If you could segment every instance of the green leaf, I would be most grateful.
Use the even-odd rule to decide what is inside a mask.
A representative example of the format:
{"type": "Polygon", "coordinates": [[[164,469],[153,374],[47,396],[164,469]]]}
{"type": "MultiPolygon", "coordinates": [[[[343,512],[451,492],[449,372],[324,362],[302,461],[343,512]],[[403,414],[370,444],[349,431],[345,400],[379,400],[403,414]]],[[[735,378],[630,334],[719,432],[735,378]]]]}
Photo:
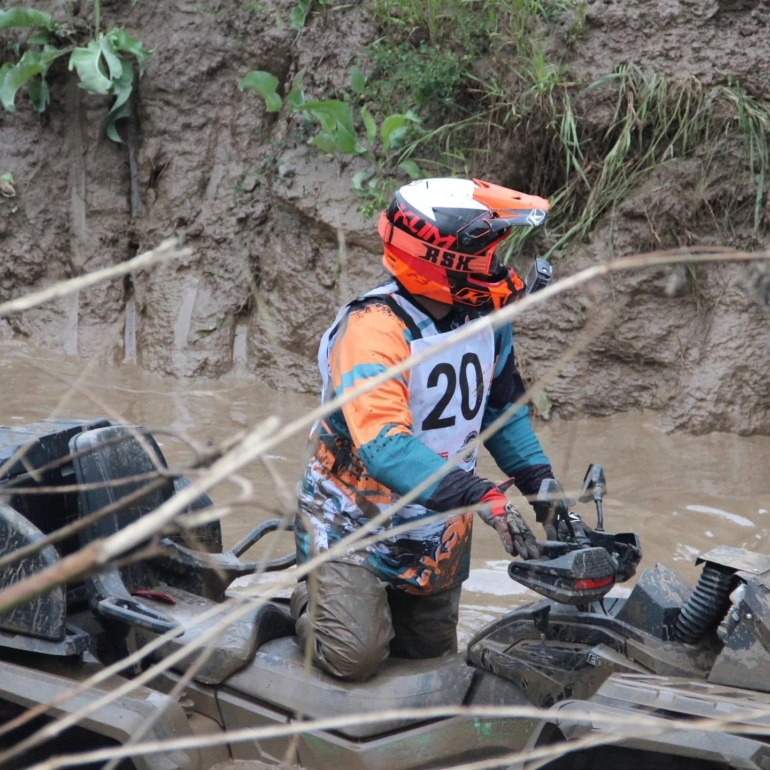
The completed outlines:
{"type": "Polygon", "coordinates": [[[372,144],[376,141],[377,132],[377,128],[375,120],[369,111],[369,110],[366,104],[361,109],[361,118],[364,125],[369,143],[372,144]]]}
{"type": "Polygon", "coordinates": [[[298,0],[291,12],[290,19],[291,27],[296,31],[302,30],[312,6],[313,0],[298,0]]]}
{"type": "Polygon", "coordinates": [[[392,114],[385,118],[380,129],[380,137],[383,144],[386,149],[390,149],[397,145],[398,141],[405,135],[405,125],[408,119],[404,114],[392,114]]]}
{"type": "Polygon", "coordinates": [[[238,84],[238,88],[242,91],[246,89],[255,91],[261,95],[265,101],[267,112],[279,112],[281,108],[282,102],[281,98],[277,91],[279,83],[278,79],[270,73],[263,71],[252,71],[245,76],[238,84]]]}
{"type": "Polygon", "coordinates": [[[134,56],[137,62],[139,69],[139,77],[143,75],[146,60],[150,57],[152,51],[145,49],[141,41],[128,35],[122,28],[114,28],[109,30],[105,37],[109,39],[115,51],[130,54],[134,56]]]}
{"type": "Polygon", "coordinates": [[[296,111],[309,111],[321,124],[324,133],[328,135],[334,142],[338,150],[347,154],[357,154],[362,151],[358,144],[355,130],[353,126],[351,110],[349,105],[339,100],[325,100],[323,101],[309,101],[298,107],[296,111]]]}
{"type": "Polygon", "coordinates": [[[17,7],[4,11],[0,10],[0,30],[12,28],[26,28],[38,26],[50,29],[54,26],[51,16],[46,13],[34,9],[22,8],[17,7]]]}
{"type": "Polygon", "coordinates": [[[114,48],[110,38],[106,35],[100,35],[98,40],[100,49],[108,70],[108,76],[111,83],[120,77],[122,72],[122,62],[114,48]]]}
{"type": "Polygon", "coordinates": [[[30,33],[26,40],[28,45],[44,45],[49,43],[51,35],[49,29],[39,29],[31,33],[30,33]]]}
{"type": "Polygon", "coordinates": [[[418,179],[423,177],[423,172],[415,161],[410,159],[408,159],[401,162],[398,167],[408,175],[411,179],[418,179]]]}
{"type": "Polygon", "coordinates": [[[356,173],[353,177],[352,182],[352,188],[357,192],[362,192],[364,188],[363,187],[363,181],[368,175],[366,171],[362,170],[356,173]]]}
{"type": "Polygon", "coordinates": [[[26,51],[18,63],[10,68],[2,67],[5,73],[0,86],[0,101],[8,112],[15,112],[15,97],[18,89],[37,75],[45,75],[50,64],[58,53],[52,48],[47,46],[42,52],[26,51]]]}
{"type": "Polygon", "coordinates": [[[113,88],[116,98],[104,121],[105,132],[111,140],[117,143],[123,143],[117,131],[117,121],[130,116],[130,107],[129,98],[133,87],[134,79],[133,65],[129,60],[121,59],[122,67],[121,75],[113,84],[113,88]]]}
{"type": "Polygon", "coordinates": [[[304,93],[299,85],[294,85],[286,98],[292,108],[296,110],[305,103],[304,93]]]}
{"type": "Polygon", "coordinates": [[[103,72],[102,57],[102,49],[98,40],[91,40],[86,47],[75,48],[72,52],[69,63],[69,70],[76,69],[80,82],[79,86],[90,93],[99,94],[108,94],[112,85],[111,79],[103,72]]]}
{"type": "Polygon", "coordinates": [[[357,66],[353,65],[350,69],[350,74],[351,88],[355,93],[360,95],[363,91],[365,87],[365,78],[357,66]]]}
{"type": "Polygon", "coordinates": [[[38,113],[44,112],[46,107],[50,101],[50,96],[48,86],[44,76],[41,74],[40,80],[33,80],[29,82],[28,91],[29,97],[33,107],[38,113]]]}
{"type": "Polygon", "coordinates": [[[1,89],[6,75],[10,70],[14,68],[14,65],[9,62],[0,66],[0,87],[1,89]]]}
{"type": "Polygon", "coordinates": [[[323,131],[311,139],[309,143],[324,152],[332,155],[337,148],[337,144],[334,137],[323,131]]]}
{"type": "Polygon", "coordinates": [[[400,145],[405,137],[408,122],[419,123],[421,119],[411,110],[404,114],[394,114],[390,115],[384,120],[380,130],[380,136],[383,144],[386,149],[391,149],[400,145]]]}
{"type": "Polygon", "coordinates": [[[302,67],[292,80],[292,88],[286,98],[293,109],[296,109],[300,106],[305,103],[304,93],[301,86],[302,80],[306,71],[307,67],[302,67]]]}

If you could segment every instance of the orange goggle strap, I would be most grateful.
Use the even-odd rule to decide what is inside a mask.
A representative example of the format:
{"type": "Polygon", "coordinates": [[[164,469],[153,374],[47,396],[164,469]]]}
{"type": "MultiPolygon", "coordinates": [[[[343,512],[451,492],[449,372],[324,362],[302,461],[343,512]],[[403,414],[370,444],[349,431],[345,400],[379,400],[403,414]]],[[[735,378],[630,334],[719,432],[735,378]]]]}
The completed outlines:
{"type": "Polygon", "coordinates": [[[452,305],[453,301],[446,271],[409,255],[391,246],[385,246],[385,252],[383,256],[383,266],[391,274],[412,294],[419,296],[424,296],[439,302],[452,305]]]}
{"type": "Polygon", "coordinates": [[[378,230],[379,234],[386,246],[390,245],[407,254],[425,261],[442,268],[466,273],[489,274],[496,245],[491,246],[483,255],[468,255],[429,244],[417,237],[411,235],[395,226],[389,221],[384,211],[379,219],[378,230]]]}

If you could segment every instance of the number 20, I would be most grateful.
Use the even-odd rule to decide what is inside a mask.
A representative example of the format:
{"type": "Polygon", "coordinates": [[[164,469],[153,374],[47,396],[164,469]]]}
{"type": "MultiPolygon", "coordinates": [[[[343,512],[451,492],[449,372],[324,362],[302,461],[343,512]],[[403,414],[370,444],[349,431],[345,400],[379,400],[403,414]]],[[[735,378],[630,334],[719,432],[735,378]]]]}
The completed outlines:
{"type": "MultiPolygon", "coordinates": [[[[439,386],[439,381],[443,374],[446,379],[446,389],[434,407],[424,420],[422,424],[422,430],[432,430],[451,427],[456,424],[456,415],[443,416],[443,412],[452,400],[457,386],[458,376],[453,366],[445,361],[436,365],[431,371],[427,380],[427,388],[434,388],[439,386]]],[[[478,357],[475,353],[469,352],[464,354],[460,364],[459,380],[461,395],[461,410],[463,418],[467,420],[473,419],[481,408],[483,393],[483,376],[480,362],[478,357]],[[475,375],[475,400],[472,406],[470,402],[471,392],[468,376],[468,366],[473,368],[475,375]]]]}

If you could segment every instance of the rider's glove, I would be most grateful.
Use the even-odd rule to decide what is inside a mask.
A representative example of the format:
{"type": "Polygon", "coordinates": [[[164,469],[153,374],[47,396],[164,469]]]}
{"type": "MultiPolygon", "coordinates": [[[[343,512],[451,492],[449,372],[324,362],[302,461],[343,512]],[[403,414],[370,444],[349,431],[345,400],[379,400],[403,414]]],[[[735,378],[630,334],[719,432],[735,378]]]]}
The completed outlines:
{"type": "Polygon", "coordinates": [[[479,502],[489,507],[478,512],[484,522],[495,528],[507,552],[512,555],[517,554],[523,559],[538,558],[540,554],[535,537],[519,511],[499,489],[494,488],[485,493],[479,502]]]}

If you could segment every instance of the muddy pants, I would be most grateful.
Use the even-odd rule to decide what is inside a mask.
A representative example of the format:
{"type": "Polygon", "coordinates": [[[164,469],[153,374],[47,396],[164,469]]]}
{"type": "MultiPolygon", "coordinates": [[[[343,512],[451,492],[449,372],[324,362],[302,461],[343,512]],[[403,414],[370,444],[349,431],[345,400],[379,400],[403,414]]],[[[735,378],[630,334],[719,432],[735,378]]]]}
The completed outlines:
{"type": "Polygon", "coordinates": [[[433,595],[417,596],[392,588],[364,567],[334,562],[319,566],[309,583],[303,581],[295,590],[291,601],[292,613],[295,617],[298,641],[303,650],[313,637],[312,660],[319,668],[338,678],[354,681],[364,681],[379,672],[389,655],[408,658],[432,658],[457,651],[456,629],[458,620],[461,585],[433,595]]]}

